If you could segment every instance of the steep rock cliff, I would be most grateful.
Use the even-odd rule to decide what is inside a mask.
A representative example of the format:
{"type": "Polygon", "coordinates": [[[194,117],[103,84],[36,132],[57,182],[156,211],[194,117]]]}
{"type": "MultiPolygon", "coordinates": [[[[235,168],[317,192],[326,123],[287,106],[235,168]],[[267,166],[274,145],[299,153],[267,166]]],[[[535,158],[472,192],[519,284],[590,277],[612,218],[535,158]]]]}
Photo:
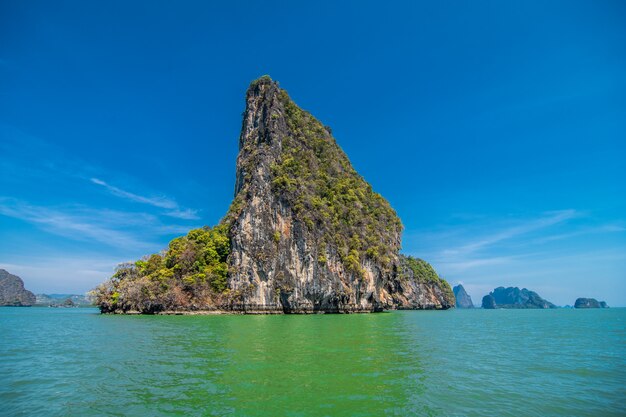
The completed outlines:
{"type": "Polygon", "coordinates": [[[454,296],[449,285],[424,261],[399,255],[402,225],[394,210],[352,167],[346,155],[336,143],[328,128],[294,104],[286,92],[267,76],[251,83],[247,93],[236,168],[235,195],[229,211],[217,227],[192,230],[188,235],[174,240],[164,255],[154,255],[118,269],[114,278],[96,291],[97,301],[103,312],[157,312],[183,310],[219,310],[252,313],[370,312],[386,309],[446,309],[454,306],[454,296]]]}
{"type": "Polygon", "coordinates": [[[461,283],[453,288],[453,292],[456,300],[456,308],[474,308],[474,306],[471,297],[467,293],[461,283]]]}
{"type": "Polygon", "coordinates": [[[267,77],[252,84],[247,93],[246,108],[240,141],[235,192],[235,208],[228,216],[232,223],[230,288],[248,294],[242,302],[249,305],[274,306],[287,312],[310,311],[376,311],[385,308],[448,308],[450,303],[440,282],[421,282],[399,254],[402,225],[394,210],[354,169],[331,135],[330,130],[308,113],[298,108],[278,85],[267,77]]]}
{"type": "Polygon", "coordinates": [[[9,272],[3,269],[0,269],[0,306],[30,306],[35,304],[36,299],[33,293],[24,288],[24,284],[21,278],[15,275],[10,274],[9,272]]]}

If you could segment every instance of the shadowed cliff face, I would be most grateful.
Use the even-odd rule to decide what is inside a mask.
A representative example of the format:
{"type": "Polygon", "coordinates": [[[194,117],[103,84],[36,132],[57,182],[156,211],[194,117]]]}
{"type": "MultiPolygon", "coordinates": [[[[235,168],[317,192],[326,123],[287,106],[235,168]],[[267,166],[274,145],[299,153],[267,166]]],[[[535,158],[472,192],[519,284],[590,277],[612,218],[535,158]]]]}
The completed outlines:
{"type": "Polygon", "coordinates": [[[251,85],[247,93],[243,125],[239,143],[240,151],[237,159],[235,200],[225,221],[230,221],[231,248],[229,286],[234,293],[242,294],[240,302],[250,307],[259,306],[291,312],[327,311],[376,311],[386,308],[449,308],[455,304],[446,282],[444,288],[441,281],[422,282],[399,255],[401,223],[394,210],[356,172],[325,126],[295,105],[284,91],[268,78],[262,78],[251,85]]]}

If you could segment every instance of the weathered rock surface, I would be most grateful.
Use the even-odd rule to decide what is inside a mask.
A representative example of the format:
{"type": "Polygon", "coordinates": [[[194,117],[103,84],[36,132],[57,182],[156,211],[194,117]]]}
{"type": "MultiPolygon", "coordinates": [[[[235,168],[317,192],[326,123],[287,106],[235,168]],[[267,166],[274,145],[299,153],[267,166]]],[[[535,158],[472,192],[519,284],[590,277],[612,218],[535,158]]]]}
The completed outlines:
{"type": "Polygon", "coordinates": [[[0,269],[0,306],[30,306],[34,304],[36,300],[34,294],[24,288],[24,284],[21,278],[15,275],[10,274],[9,272],[3,269],[0,269]]]}
{"type": "Polygon", "coordinates": [[[603,301],[599,301],[593,298],[578,298],[575,302],[574,308],[608,308],[608,305],[603,301]]]}
{"type": "MultiPolygon", "coordinates": [[[[337,145],[328,130],[309,114],[298,109],[277,83],[267,78],[255,82],[248,90],[238,158],[235,197],[240,202],[231,227],[231,273],[228,287],[245,295],[243,302],[249,310],[259,306],[290,312],[305,312],[378,311],[388,308],[450,308],[454,302],[439,283],[420,282],[399,254],[401,225],[386,201],[371,191],[371,187],[354,171],[345,155],[337,145]],[[388,250],[384,259],[358,252],[350,265],[347,260],[354,247],[341,247],[341,242],[350,240],[360,232],[350,225],[333,227],[332,222],[345,222],[350,219],[332,219],[328,201],[336,196],[325,196],[318,182],[338,182],[345,178],[366,190],[369,195],[351,197],[361,224],[378,233],[378,244],[388,250]],[[288,160],[296,156],[296,163],[309,165],[299,170],[312,179],[312,184],[288,182],[298,180],[287,175],[284,180],[277,176],[290,168],[288,160]],[[375,199],[384,209],[381,215],[394,218],[375,218],[366,205],[366,198],[375,199]]],[[[342,191],[349,194],[350,188],[342,191]]],[[[339,213],[348,216],[352,213],[339,213]]]]}
{"type": "Polygon", "coordinates": [[[486,309],[502,308],[519,309],[537,309],[556,308],[556,306],[540,297],[536,292],[530,291],[525,288],[520,290],[518,287],[510,287],[506,288],[502,287],[498,287],[488,295],[483,298],[482,306],[486,309]]]}
{"type": "Polygon", "coordinates": [[[463,285],[460,284],[452,288],[456,301],[456,308],[474,308],[474,306],[471,298],[464,289],[463,285]]]}

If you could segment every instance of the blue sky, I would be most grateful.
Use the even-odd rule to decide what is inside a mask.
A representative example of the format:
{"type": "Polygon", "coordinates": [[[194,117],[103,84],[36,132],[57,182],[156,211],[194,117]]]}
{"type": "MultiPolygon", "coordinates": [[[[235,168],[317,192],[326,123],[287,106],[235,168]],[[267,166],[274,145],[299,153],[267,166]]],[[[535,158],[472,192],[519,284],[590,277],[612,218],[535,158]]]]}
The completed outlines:
{"type": "Polygon", "coordinates": [[[235,160],[245,92],[249,81],[267,73],[280,82],[298,104],[332,127],[335,137],[357,169],[397,210],[405,225],[403,252],[429,260],[450,283],[463,282],[476,303],[496,285],[528,287],[557,304],[571,304],[580,296],[596,297],[614,305],[626,305],[626,42],[626,4],[620,1],[326,2],[164,2],[4,1],[0,5],[0,266],[21,276],[34,292],[84,292],[109,276],[116,264],[164,249],[168,241],[193,227],[215,224],[227,209],[233,194],[235,160]]]}

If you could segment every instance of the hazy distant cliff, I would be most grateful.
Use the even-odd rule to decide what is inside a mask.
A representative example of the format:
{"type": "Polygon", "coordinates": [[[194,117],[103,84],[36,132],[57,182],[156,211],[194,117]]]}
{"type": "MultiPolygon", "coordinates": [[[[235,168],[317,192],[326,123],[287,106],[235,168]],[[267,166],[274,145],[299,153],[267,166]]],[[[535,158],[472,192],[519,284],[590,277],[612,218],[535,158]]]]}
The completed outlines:
{"type": "Polygon", "coordinates": [[[391,308],[442,309],[453,307],[455,302],[451,289],[425,261],[399,255],[402,225],[394,210],[353,168],[327,128],[307,112],[296,106],[284,90],[268,77],[263,77],[251,84],[247,92],[236,170],[235,198],[227,214],[217,227],[193,230],[186,236],[173,240],[164,256],[154,255],[136,263],[122,266],[111,280],[96,291],[103,312],[183,310],[224,310],[254,313],[367,312],[391,308]]]}
{"type": "Polygon", "coordinates": [[[524,288],[520,290],[518,287],[509,287],[507,288],[499,287],[483,298],[482,303],[482,307],[486,309],[503,308],[536,309],[556,308],[556,306],[540,297],[536,292],[528,290],[524,288]]]}
{"type": "Polygon", "coordinates": [[[608,308],[608,307],[607,303],[603,301],[599,301],[593,298],[578,298],[575,302],[574,308],[579,308],[608,308]]]}
{"type": "Polygon", "coordinates": [[[453,292],[456,300],[456,308],[474,308],[474,306],[471,297],[467,293],[461,283],[453,288],[453,292]]]}
{"type": "Polygon", "coordinates": [[[15,275],[10,274],[9,272],[3,269],[0,269],[0,306],[30,306],[35,304],[35,297],[33,293],[24,288],[24,284],[21,278],[15,275]]]}

